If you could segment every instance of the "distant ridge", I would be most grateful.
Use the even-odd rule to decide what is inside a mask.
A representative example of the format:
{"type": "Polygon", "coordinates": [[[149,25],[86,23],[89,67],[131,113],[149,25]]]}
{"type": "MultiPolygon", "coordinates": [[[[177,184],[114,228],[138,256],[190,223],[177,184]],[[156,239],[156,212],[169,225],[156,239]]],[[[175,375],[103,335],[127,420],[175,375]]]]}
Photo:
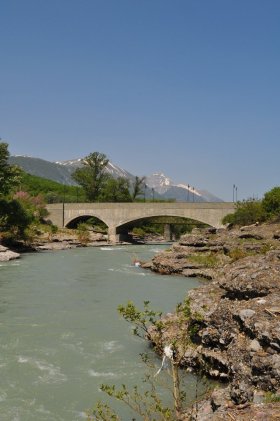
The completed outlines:
{"type": "MultiPolygon", "coordinates": [[[[222,202],[222,200],[206,190],[202,190],[194,189],[189,185],[185,183],[175,184],[170,178],[159,172],[146,177],[145,182],[146,186],[144,194],[146,198],[165,199],[172,199],[183,202],[187,201],[204,202],[222,202]]],[[[77,185],[71,175],[78,167],[82,166],[82,158],[70,160],[51,162],[40,158],[36,158],[28,156],[16,155],[18,156],[10,156],[9,162],[20,167],[26,172],[32,175],[38,176],[67,185],[77,185]]],[[[105,170],[115,178],[120,177],[128,178],[131,183],[135,180],[135,176],[127,171],[109,161],[105,170]]]]}

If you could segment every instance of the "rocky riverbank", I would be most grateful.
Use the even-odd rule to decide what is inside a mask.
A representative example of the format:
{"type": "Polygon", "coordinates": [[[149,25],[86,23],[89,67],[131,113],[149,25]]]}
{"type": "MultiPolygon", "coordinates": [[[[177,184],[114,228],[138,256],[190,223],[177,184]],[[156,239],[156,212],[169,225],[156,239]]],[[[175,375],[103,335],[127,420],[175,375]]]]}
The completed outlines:
{"type": "Polygon", "coordinates": [[[35,251],[48,251],[65,250],[80,247],[89,247],[108,244],[107,240],[107,236],[101,233],[93,232],[89,231],[88,235],[86,239],[81,238],[75,230],[64,230],[54,234],[43,233],[35,238],[34,239],[31,244],[27,244],[22,241],[14,242],[11,245],[8,241],[6,245],[0,245],[0,261],[8,261],[20,257],[20,253],[35,251]]]}
{"type": "Polygon", "coordinates": [[[186,413],[185,419],[195,419],[201,421],[229,419],[236,420],[280,420],[280,224],[251,226],[238,229],[216,231],[212,229],[185,236],[168,250],[158,255],[144,266],[162,274],[179,274],[183,276],[199,276],[207,280],[202,286],[189,292],[186,299],[174,314],[169,314],[162,318],[161,328],[155,327],[150,330],[152,340],[160,350],[172,343],[176,346],[176,358],[181,365],[191,370],[198,371],[221,382],[222,387],[215,390],[209,398],[199,404],[194,414],[186,413]]]}

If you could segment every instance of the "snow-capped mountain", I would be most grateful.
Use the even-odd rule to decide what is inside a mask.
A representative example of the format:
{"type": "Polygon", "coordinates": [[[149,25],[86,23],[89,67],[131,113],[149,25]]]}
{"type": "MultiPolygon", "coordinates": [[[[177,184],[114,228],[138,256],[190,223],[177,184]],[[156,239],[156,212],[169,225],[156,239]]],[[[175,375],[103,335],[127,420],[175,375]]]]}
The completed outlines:
{"type": "Polygon", "coordinates": [[[177,201],[200,202],[210,201],[214,202],[218,202],[222,201],[221,199],[208,192],[205,190],[198,190],[188,184],[182,184],[184,183],[177,184],[173,182],[170,178],[166,176],[162,173],[155,173],[151,175],[146,177],[146,185],[165,198],[173,198],[177,201]]]}
{"type": "MultiPolygon", "coordinates": [[[[198,190],[185,183],[176,184],[168,177],[161,173],[156,173],[146,177],[145,182],[145,197],[151,199],[173,199],[177,201],[200,202],[219,202],[223,200],[204,190],[198,190]]],[[[49,179],[67,185],[77,185],[72,176],[73,171],[82,165],[83,158],[64,161],[51,162],[39,158],[35,158],[27,156],[10,156],[9,162],[20,167],[28,173],[34,175],[49,179]]],[[[132,184],[135,180],[135,176],[113,163],[109,161],[106,171],[115,178],[122,177],[128,178],[132,184]]]]}
{"type": "MultiPolygon", "coordinates": [[[[127,178],[130,179],[134,179],[135,177],[131,174],[125,170],[109,161],[106,167],[106,172],[113,176],[114,178],[121,177],[127,178]]],[[[83,164],[83,160],[84,159],[80,158],[78,159],[62,161],[56,161],[56,164],[60,165],[63,167],[67,168],[72,172],[77,168],[82,166],[83,164]]]]}

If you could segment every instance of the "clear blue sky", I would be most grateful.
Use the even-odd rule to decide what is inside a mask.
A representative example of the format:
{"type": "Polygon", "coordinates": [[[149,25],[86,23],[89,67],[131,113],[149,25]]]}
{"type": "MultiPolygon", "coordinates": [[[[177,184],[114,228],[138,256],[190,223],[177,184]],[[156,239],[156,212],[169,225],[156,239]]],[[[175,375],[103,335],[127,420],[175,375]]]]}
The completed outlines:
{"type": "Polygon", "coordinates": [[[239,199],[254,196],[261,197],[264,192],[280,184],[280,83],[280,0],[6,0],[2,0],[0,7],[1,64],[0,93],[0,137],[8,143],[11,154],[24,154],[53,161],[82,157],[94,151],[103,152],[115,163],[136,175],[141,175],[161,171],[176,181],[189,183],[197,188],[207,189],[225,200],[232,200],[232,184],[237,184],[239,199]]]}

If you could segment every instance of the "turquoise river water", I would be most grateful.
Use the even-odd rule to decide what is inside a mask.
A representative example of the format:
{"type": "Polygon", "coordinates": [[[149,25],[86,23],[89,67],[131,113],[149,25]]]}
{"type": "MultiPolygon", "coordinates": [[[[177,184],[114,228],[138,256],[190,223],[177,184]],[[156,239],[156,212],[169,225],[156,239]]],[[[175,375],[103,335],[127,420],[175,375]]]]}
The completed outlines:
{"type": "MultiPolygon", "coordinates": [[[[105,247],[85,248],[63,251],[26,254],[19,260],[0,264],[0,421],[77,421],[86,419],[86,411],[105,395],[98,389],[101,383],[115,384],[140,385],[145,369],[139,357],[140,353],[150,350],[147,343],[131,334],[131,326],[119,317],[117,310],[118,304],[126,304],[128,300],[134,301],[138,306],[142,306],[144,300],[150,300],[152,308],[166,312],[173,311],[177,302],[182,301],[187,290],[198,285],[198,280],[171,276],[160,276],[131,265],[135,254],[141,260],[147,260],[165,247],[162,246],[124,246],[120,247],[105,247]]],[[[194,392],[194,377],[187,374],[186,387],[188,398],[192,400],[194,392]]],[[[131,419],[125,409],[119,408],[120,413],[125,421],[131,419]]],[[[154,357],[157,368],[161,363],[160,358],[154,357]]]]}

